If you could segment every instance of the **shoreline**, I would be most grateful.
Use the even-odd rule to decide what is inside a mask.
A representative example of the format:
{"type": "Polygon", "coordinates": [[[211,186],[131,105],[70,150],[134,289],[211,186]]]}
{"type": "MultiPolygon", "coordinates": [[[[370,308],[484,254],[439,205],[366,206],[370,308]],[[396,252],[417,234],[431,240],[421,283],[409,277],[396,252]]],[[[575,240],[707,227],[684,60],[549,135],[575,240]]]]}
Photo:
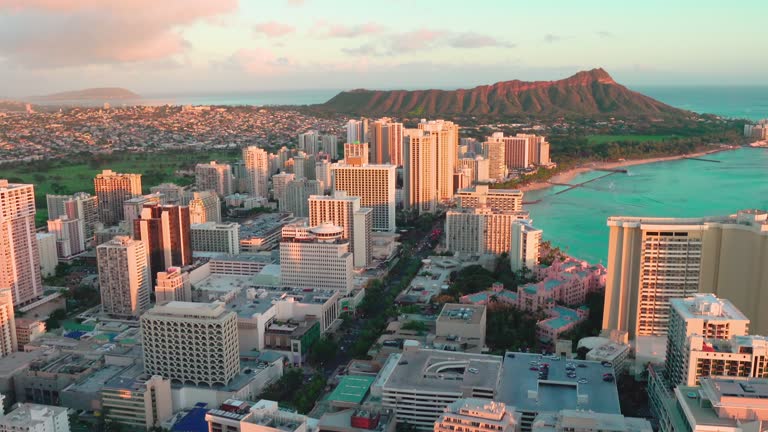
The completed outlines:
{"type": "Polygon", "coordinates": [[[741,148],[740,146],[732,146],[723,148],[698,152],[679,155],[642,159],[635,159],[613,162],[592,162],[585,165],[578,166],[555,175],[547,181],[540,181],[521,186],[516,188],[524,192],[544,189],[555,186],[551,183],[568,183],[581,174],[601,169],[616,169],[625,167],[678,160],[686,158],[697,157],[733,150],[741,148]]]}

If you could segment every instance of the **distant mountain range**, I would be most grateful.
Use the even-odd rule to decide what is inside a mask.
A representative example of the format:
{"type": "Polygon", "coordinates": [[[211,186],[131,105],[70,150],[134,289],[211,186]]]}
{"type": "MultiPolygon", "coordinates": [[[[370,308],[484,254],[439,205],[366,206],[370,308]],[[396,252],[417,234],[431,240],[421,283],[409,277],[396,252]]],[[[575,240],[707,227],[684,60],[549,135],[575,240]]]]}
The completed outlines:
{"type": "Polygon", "coordinates": [[[579,72],[563,80],[526,82],[515,80],[480,86],[469,89],[445,90],[401,90],[381,91],[360,89],[342,92],[320,106],[336,111],[364,115],[429,116],[440,115],[534,115],[551,116],[574,115],[596,115],[638,117],[687,117],[693,114],[670,106],[620,85],[602,68],[579,72]]]}
{"type": "Polygon", "coordinates": [[[140,99],[141,96],[129,90],[122,88],[90,88],[86,89],[63,92],[40,96],[31,97],[30,100],[35,101],[53,102],[56,101],[95,101],[104,100],[102,101],[117,100],[140,99]]]}

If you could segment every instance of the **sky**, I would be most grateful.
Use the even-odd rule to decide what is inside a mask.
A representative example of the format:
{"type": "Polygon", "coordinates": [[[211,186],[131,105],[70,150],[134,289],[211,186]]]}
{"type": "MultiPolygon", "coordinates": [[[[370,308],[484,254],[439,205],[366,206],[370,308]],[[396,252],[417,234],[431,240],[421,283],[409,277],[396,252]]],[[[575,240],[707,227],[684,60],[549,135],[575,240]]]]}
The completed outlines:
{"type": "Polygon", "coordinates": [[[0,97],[19,97],[92,87],[124,87],[143,95],[302,89],[401,88],[459,88],[513,79],[546,80],[564,78],[580,70],[603,67],[619,82],[630,86],[667,85],[768,85],[768,58],[763,52],[768,36],[768,1],[762,0],[717,1],[713,0],[646,0],[633,2],[601,0],[233,0],[0,0],[0,97]]]}

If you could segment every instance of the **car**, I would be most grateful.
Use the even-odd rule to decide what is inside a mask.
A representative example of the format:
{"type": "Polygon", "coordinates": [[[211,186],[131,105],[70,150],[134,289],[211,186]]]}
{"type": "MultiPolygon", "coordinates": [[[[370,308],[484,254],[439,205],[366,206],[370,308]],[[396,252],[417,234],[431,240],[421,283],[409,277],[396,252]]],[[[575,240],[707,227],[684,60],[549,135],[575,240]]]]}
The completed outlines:
{"type": "Polygon", "coordinates": [[[587,384],[588,382],[589,381],[585,378],[581,378],[576,381],[580,384],[587,384]]]}
{"type": "Polygon", "coordinates": [[[611,362],[607,361],[602,361],[601,364],[602,366],[607,367],[613,367],[613,364],[611,362]]]}
{"type": "Polygon", "coordinates": [[[587,365],[583,363],[579,363],[577,366],[577,367],[581,368],[585,368],[589,367],[587,365]]]}
{"type": "Polygon", "coordinates": [[[614,377],[611,375],[609,376],[605,376],[603,377],[603,381],[608,382],[612,382],[614,381],[614,377]]]}
{"type": "Polygon", "coordinates": [[[478,374],[479,372],[480,371],[476,368],[469,368],[467,369],[470,373],[474,374],[478,374]]]}
{"type": "Polygon", "coordinates": [[[539,368],[535,366],[531,366],[529,369],[532,371],[538,371],[539,369],[539,368]]]}

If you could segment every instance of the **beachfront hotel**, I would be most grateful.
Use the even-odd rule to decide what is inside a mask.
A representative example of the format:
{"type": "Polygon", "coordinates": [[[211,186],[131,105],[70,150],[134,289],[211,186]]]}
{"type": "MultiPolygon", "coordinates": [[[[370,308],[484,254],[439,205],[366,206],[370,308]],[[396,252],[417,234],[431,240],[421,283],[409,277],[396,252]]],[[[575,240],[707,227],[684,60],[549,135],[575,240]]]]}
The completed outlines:
{"type": "Polygon", "coordinates": [[[728,299],[750,319],[753,333],[768,334],[768,317],[763,313],[768,307],[768,273],[764,270],[768,257],[768,212],[761,210],[743,210],[734,215],[702,218],[667,218],[611,217],[607,221],[610,229],[607,266],[608,271],[603,329],[626,331],[631,340],[639,336],[665,336],[669,327],[670,299],[689,297],[696,293],[715,293],[718,297],[728,299]]]}

